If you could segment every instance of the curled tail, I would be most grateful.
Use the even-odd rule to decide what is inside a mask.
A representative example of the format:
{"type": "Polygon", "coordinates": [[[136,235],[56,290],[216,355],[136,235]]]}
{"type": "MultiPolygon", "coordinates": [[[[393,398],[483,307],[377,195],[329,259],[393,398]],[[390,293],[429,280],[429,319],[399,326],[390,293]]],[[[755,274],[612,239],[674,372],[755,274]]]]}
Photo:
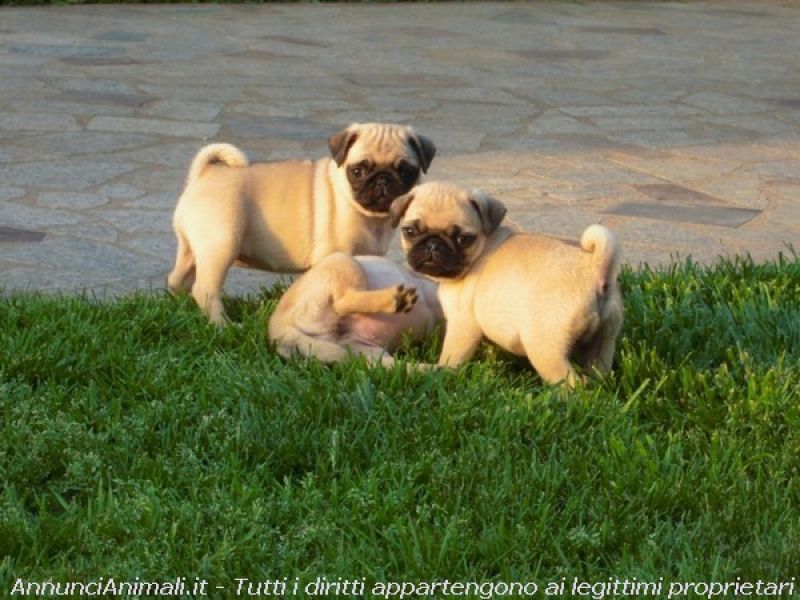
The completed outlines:
{"type": "Polygon", "coordinates": [[[614,236],[608,229],[598,224],[593,224],[586,229],[581,237],[580,244],[583,250],[592,254],[592,260],[596,278],[598,295],[603,296],[608,292],[609,284],[615,277],[619,265],[620,255],[618,245],[614,236]]]}
{"type": "Polygon", "coordinates": [[[231,167],[245,167],[249,165],[249,161],[243,152],[232,144],[224,143],[217,144],[210,144],[202,148],[193,159],[189,171],[187,179],[187,185],[198,179],[207,166],[214,163],[221,163],[231,167]]]}

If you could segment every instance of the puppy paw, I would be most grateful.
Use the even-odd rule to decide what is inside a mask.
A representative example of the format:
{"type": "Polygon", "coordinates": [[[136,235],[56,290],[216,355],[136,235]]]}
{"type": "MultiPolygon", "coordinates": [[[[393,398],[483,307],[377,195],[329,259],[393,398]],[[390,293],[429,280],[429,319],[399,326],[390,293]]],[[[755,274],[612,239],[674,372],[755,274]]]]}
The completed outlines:
{"type": "Polygon", "coordinates": [[[394,297],[395,301],[395,312],[398,313],[403,312],[407,313],[412,310],[418,299],[416,288],[405,288],[404,284],[400,284],[396,289],[394,297]]]}

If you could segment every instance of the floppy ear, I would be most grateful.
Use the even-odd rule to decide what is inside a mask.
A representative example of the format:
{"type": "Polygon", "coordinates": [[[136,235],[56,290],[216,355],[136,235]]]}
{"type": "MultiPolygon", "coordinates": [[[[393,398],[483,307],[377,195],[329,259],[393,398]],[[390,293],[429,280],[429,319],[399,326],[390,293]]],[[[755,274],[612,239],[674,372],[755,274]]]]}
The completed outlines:
{"type": "Polygon", "coordinates": [[[344,163],[348,152],[357,139],[357,133],[354,129],[354,124],[331,136],[328,140],[329,149],[338,167],[344,163]]]}
{"type": "Polygon", "coordinates": [[[395,199],[390,206],[391,224],[392,228],[396,228],[399,224],[406,212],[410,204],[414,198],[414,192],[412,191],[395,199]]]}
{"type": "Polygon", "coordinates": [[[481,219],[483,231],[488,235],[494,232],[500,225],[506,214],[507,210],[503,203],[498,200],[479,190],[474,190],[471,195],[470,202],[478,212],[481,219]]]}
{"type": "Polygon", "coordinates": [[[409,138],[408,140],[410,145],[419,158],[421,170],[426,174],[436,152],[436,148],[432,141],[427,137],[416,134],[412,128],[409,128],[409,138]]]}

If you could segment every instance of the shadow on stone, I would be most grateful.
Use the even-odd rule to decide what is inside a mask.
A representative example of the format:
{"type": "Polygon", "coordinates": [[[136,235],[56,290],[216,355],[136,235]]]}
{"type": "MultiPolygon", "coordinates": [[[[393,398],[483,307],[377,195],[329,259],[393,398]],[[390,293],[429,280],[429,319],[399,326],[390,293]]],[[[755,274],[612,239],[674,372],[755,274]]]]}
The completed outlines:
{"type": "Polygon", "coordinates": [[[45,233],[41,232],[14,228],[0,225],[0,243],[33,243],[42,241],[45,237],[45,233]]]}

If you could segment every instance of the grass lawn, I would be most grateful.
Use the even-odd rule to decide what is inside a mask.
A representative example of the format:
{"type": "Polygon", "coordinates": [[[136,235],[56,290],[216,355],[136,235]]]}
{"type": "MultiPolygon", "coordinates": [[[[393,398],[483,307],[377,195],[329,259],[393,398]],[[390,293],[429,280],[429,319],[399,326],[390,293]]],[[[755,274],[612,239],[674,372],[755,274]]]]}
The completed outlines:
{"type": "MultiPolygon", "coordinates": [[[[605,582],[608,577],[677,580],[789,579],[800,574],[800,256],[758,266],[745,258],[706,269],[687,263],[659,271],[623,271],[626,317],[614,376],[572,391],[545,386],[525,362],[487,348],[475,362],[456,372],[407,374],[401,369],[370,369],[360,360],[332,367],[278,358],[266,342],[266,322],[279,291],[228,303],[228,313],[242,325],[215,331],[188,298],[130,296],[108,303],[82,297],[14,296],[0,300],[0,590],[8,591],[18,576],[28,581],[200,577],[229,588],[211,597],[230,597],[235,578],[270,579],[365,578],[368,588],[374,581],[546,581],[563,577],[605,582]]],[[[403,351],[406,358],[436,359],[435,342],[403,351]]]]}

